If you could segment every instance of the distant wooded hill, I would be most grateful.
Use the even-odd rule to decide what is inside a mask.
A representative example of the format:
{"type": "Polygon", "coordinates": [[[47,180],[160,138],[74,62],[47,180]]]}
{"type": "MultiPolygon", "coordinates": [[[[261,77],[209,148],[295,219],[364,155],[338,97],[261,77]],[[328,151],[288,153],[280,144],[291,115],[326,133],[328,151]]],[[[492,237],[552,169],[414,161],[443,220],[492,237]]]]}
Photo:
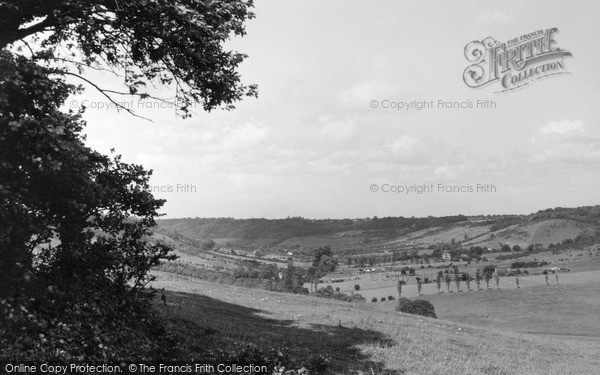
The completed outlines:
{"type": "Polygon", "coordinates": [[[236,238],[252,240],[266,238],[282,241],[289,238],[298,237],[333,235],[337,233],[356,231],[377,231],[380,235],[392,237],[424,229],[436,227],[443,227],[461,222],[479,225],[485,224],[490,226],[491,230],[497,230],[516,224],[529,224],[533,222],[554,219],[565,219],[600,226],[600,205],[572,208],[553,208],[539,211],[529,215],[466,216],[462,215],[439,217],[424,217],[420,218],[392,217],[357,219],[326,219],[316,220],[297,217],[277,219],[189,218],[158,220],[159,230],[181,235],[191,239],[236,238]]]}

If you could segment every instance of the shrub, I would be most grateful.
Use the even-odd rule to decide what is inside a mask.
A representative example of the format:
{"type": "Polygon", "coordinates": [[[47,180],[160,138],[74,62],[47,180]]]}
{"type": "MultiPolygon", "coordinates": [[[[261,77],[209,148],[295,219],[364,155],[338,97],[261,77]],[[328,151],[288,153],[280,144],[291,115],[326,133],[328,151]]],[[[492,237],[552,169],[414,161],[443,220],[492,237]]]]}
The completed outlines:
{"type": "Polygon", "coordinates": [[[346,302],[365,302],[366,300],[361,294],[355,293],[349,295],[342,293],[338,292],[334,292],[332,286],[328,286],[323,288],[318,289],[315,294],[317,297],[338,300],[346,302]]]}
{"type": "Polygon", "coordinates": [[[0,361],[54,361],[63,362],[87,360],[91,361],[112,360],[121,360],[125,358],[158,360],[183,354],[179,347],[148,300],[133,300],[128,303],[115,306],[112,297],[99,293],[88,299],[83,296],[78,300],[66,297],[65,293],[57,292],[53,289],[48,298],[43,300],[10,297],[0,301],[0,345],[0,361]],[[114,306],[111,310],[105,306],[114,306]]]}
{"type": "Polygon", "coordinates": [[[328,298],[333,299],[334,299],[346,302],[360,302],[362,303],[366,301],[365,297],[360,294],[356,293],[349,295],[342,293],[335,293],[328,298]]]}
{"type": "Polygon", "coordinates": [[[370,300],[373,302],[378,302],[378,301],[377,297],[374,297],[370,300]]]}
{"type": "Polygon", "coordinates": [[[300,286],[298,287],[296,287],[293,291],[293,293],[297,294],[301,294],[308,295],[309,293],[309,292],[308,288],[300,286]]]}
{"type": "Polygon", "coordinates": [[[395,298],[395,297],[390,295],[389,297],[388,295],[388,300],[394,300],[395,298]]]}
{"type": "Polygon", "coordinates": [[[437,318],[433,305],[429,301],[423,300],[412,300],[405,298],[400,298],[398,301],[398,305],[395,310],[405,313],[424,316],[428,317],[437,318]]]}
{"type": "Polygon", "coordinates": [[[332,286],[328,285],[328,286],[316,290],[316,295],[319,297],[325,297],[323,298],[329,297],[334,294],[334,291],[332,286]]]}
{"type": "Polygon", "coordinates": [[[381,297],[381,300],[382,302],[387,300],[386,299],[385,297],[381,297]]]}
{"type": "Polygon", "coordinates": [[[530,268],[541,267],[549,264],[551,264],[545,261],[518,261],[511,264],[511,268],[530,268]]]}
{"type": "Polygon", "coordinates": [[[336,292],[340,292],[340,288],[338,287],[336,287],[335,290],[336,292]]]}
{"type": "Polygon", "coordinates": [[[354,287],[354,288],[356,291],[360,290],[360,285],[359,284],[355,284],[354,287]]]}
{"type": "Polygon", "coordinates": [[[483,272],[481,272],[485,275],[486,274],[493,274],[495,271],[496,267],[497,266],[489,264],[491,265],[487,265],[483,268],[483,272]]]}

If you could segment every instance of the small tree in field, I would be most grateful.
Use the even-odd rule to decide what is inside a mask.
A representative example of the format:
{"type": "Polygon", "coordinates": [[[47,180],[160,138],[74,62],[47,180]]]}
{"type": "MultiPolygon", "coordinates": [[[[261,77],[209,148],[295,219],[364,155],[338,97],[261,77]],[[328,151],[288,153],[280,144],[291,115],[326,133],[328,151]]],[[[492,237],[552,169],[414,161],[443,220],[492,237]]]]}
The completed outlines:
{"type": "MultiPolygon", "coordinates": [[[[467,287],[467,290],[470,291],[470,285],[471,279],[469,274],[466,274],[465,282],[467,287]]],[[[464,273],[463,276],[465,275],[464,273]]]]}
{"type": "Polygon", "coordinates": [[[460,292],[460,284],[461,278],[460,280],[460,275],[456,274],[455,273],[454,280],[455,278],[455,283],[457,288],[457,292],[460,292]]]}
{"type": "Polygon", "coordinates": [[[549,284],[548,279],[548,271],[546,270],[544,270],[543,273],[545,277],[545,281],[547,285],[549,284]]]}
{"type": "Polygon", "coordinates": [[[560,284],[559,283],[558,271],[553,272],[555,273],[556,284],[560,284]]]}
{"type": "Polygon", "coordinates": [[[354,287],[355,290],[358,291],[360,290],[360,285],[359,284],[355,284],[354,287]]]}
{"type": "Polygon", "coordinates": [[[499,275],[496,271],[494,274],[494,276],[495,282],[498,290],[499,287],[499,275]]]}
{"type": "Polygon", "coordinates": [[[520,288],[519,282],[519,278],[517,273],[515,276],[517,277],[515,279],[517,288],[520,288]]]}
{"type": "Polygon", "coordinates": [[[490,273],[486,273],[484,276],[484,281],[485,279],[487,289],[490,289],[490,285],[489,285],[492,278],[492,275],[490,273]]]}
{"type": "Polygon", "coordinates": [[[477,270],[475,277],[475,281],[477,286],[477,290],[480,290],[480,286],[481,280],[482,279],[481,274],[477,270]]]}
{"type": "Polygon", "coordinates": [[[442,276],[439,273],[436,278],[437,288],[439,294],[440,292],[442,276]]]}
{"type": "Polygon", "coordinates": [[[422,278],[418,277],[416,279],[417,281],[417,285],[418,293],[419,297],[421,295],[422,285],[421,279],[422,278]]]}
{"type": "Polygon", "coordinates": [[[447,286],[447,291],[450,292],[451,277],[447,274],[445,277],[445,281],[447,286]]]}
{"type": "Polygon", "coordinates": [[[404,280],[399,280],[397,286],[397,287],[399,298],[402,298],[402,285],[406,283],[404,280]]]}

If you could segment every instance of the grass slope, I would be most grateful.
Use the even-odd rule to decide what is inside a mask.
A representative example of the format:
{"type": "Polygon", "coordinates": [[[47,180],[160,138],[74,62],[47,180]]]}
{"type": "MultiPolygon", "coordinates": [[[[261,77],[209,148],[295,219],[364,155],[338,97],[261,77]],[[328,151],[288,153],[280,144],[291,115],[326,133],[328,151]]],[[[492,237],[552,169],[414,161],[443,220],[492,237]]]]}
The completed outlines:
{"type": "Polygon", "coordinates": [[[600,347],[596,342],[562,341],[549,338],[505,332],[462,324],[378,310],[370,304],[352,304],[309,297],[213,284],[200,281],[178,281],[155,282],[154,287],[171,290],[168,296],[168,307],[161,309],[186,345],[200,348],[209,346],[230,347],[243,344],[252,344],[264,349],[277,348],[302,361],[310,361],[321,356],[329,359],[327,374],[533,374],[596,374],[600,364],[597,354],[600,347]]]}
{"type": "Polygon", "coordinates": [[[480,292],[426,295],[421,297],[433,303],[439,317],[461,323],[492,327],[508,331],[548,335],[560,335],[564,336],[600,340],[600,282],[586,284],[556,285],[542,285],[530,288],[512,289],[497,289],[480,292]]]}

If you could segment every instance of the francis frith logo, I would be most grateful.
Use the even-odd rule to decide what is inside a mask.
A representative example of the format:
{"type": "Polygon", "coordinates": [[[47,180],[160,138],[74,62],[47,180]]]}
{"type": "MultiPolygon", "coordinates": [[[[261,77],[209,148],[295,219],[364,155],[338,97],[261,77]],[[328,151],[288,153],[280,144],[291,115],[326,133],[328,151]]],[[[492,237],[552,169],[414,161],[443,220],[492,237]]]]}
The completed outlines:
{"type": "Polygon", "coordinates": [[[466,45],[464,52],[466,59],[472,64],[466,68],[463,74],[463,79],[466,85],[473,88],[478,88],[496,82],[501,86],[500,92],[510,91],[527,85],[539,79],[568,73],[565,67],[564,58],[573,55],[568,51],[557,47],[555,38],[558,28],[550,28],[545,30],[541,29],[501,43],[492,37],[488,37],[480,41],[473,41],[466,45]]]}

